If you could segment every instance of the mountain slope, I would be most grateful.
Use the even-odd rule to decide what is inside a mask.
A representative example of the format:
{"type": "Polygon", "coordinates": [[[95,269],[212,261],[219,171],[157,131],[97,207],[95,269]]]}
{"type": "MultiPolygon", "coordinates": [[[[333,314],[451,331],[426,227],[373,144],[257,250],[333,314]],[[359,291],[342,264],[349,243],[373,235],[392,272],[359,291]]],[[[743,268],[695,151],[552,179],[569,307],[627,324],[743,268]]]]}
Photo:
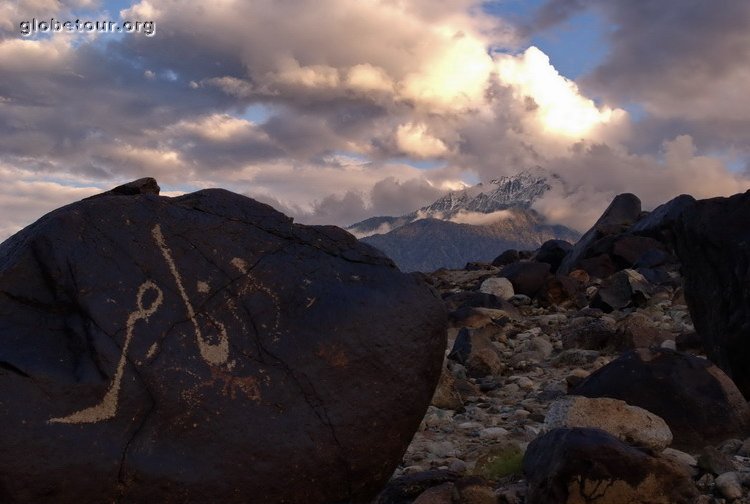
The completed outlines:
{"type": "Polygon", "coordinates": [[[388,255],[404,271],[433,271],[441,267],[460,268],[470,261],[478,261],[489,262],[502,252],[510,248],[526,250],[538,248],[544,242],[551,239],[562,239],[574,242],[579,238],[579,234],[563,226],[553,226],[545,224],[540,216],[535,212],[523,209],[511,209],[512,217],[491,224],[478,226],[434,219],[421,219],[402,226],[386,234],[376,234],[360,240],[374,246],[388,255]]]}
{"type": "Polygon", "coordinates": [[[540,214],[531,209],[532,204],[549,190],[548,178],[558,178],[537,169],[520,173],[512,177],[505,177],[456,191],[451,191],[431,204],[404,216],[396,217],[374,217],[350,226],[348,230],[363,241],[381,249],[404,271],[432,271],[441,267],[463,267],[468,261],[490,261],[506,249],[535,249],[549,239],[577,240],[580,234],[565,227],[548,225],[540,214]]]}

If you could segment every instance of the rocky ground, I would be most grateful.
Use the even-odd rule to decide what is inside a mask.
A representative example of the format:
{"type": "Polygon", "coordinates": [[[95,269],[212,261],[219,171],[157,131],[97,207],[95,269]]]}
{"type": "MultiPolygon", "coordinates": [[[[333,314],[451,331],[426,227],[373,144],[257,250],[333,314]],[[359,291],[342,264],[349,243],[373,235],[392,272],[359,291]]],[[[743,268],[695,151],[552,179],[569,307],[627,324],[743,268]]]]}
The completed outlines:
{"type": "MultiPolygon", "coordinates": [[[[388,487],[377,500],[377,504],[510,503],[638,503],[643,502],[750,503],[750,439],[747,432],[748,406],[730,379],[706,359],[685,301],[679,263],[672,257],[652,269],[622,267],[611,241],[603,254],[571,267],[569,273],[552,275],[560,266],[560,258],[571,254],[565,244],[547,269],[537,267],[543,254],[503,254],[493,265],[469,264],[465,270],[440,270],[428,276],[449,307],[451,322],[443,374],[431,406],[388,487]],[[615,437],[580,443],[561,438],[570,433],[590,436],[592,427],[603,429],[615,437]],[[589,392],[607,385],[607,376],[625,371],[613,379],[621,395],[589,392]],[[607,261],[619,264],[602,280],[593,274],[607,261]],[[654,367],[654,382],[639,381],[649,366],[654,367]],[[637,466],[647,467],[648,477],[629,474],[637,466]],[[625,397],[627,402],[579,397],[625,397]],[[633,376],[632,387],[623,384],[622,376],[633,376]],[[617,456],[600,458],[609,450],[617,456]],[[633,407],[639,403],[650,406],[644,409],[633,407]],[[626,370],[635,364],[642,371],[626,370]],[[584,463],[584,469],[569,466],[584,463]]],[[[630,266],[634,266],[656,243],[636,243],[620,232],[630,225],[604,235],[624,237],[631,254],[630,266]]]]}

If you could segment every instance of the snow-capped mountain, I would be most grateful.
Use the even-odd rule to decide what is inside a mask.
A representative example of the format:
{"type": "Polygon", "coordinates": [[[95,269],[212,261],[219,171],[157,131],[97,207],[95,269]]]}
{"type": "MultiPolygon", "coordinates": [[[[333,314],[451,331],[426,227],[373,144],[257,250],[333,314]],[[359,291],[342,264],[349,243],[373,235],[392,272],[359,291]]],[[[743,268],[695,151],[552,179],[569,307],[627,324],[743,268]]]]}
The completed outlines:
{"type": "Polygon", "coordinates": [[[491,213],[511,207],[529,208],[533,202],[550,189],[546,177],[540,170],[535,171],[525,171],[511,177],[504,177],[493,180],[488,183],[480,183],[474,186],[458,191],[452,191],[428,206],[422,208],[417,213],[426,217],[448,219],[460,211],[484,213],[491,213]]]}
{"type": "MultiPolygon", "coordinates": [[[[491,214],[512,208],[522,208],[527,209],[550,188],[546,178],[554,178],[558,176],[548,174],[539,168],[525,171],[514,176],[495,179],[487,183],[481,183],[461,190],[451,191],[434,202],[411,213],[398,217],[374,217],[349,226],[347,230],[359,238],[377,234],[383,234],[415,221],[430,218],[467,224],[466,214],[491,214]]],[[[498,221],[507,215],[498,213],[498,221]]]]}
{"type": "Polygon", "coordinates": [[[347,230],[365,242],[379,248],[395,261],[403,271],[429,271],[442,267],[462,267],[469,261],[489,261],[508,248],[533,249],[550,239],[578,240],[577,232],[563,226],[547,224],[542,216],[530,207],[551,188],[547,180],[559,178],[538,168],[448,193],[431,204],[409,214],[398,217],[374,217],[350,226],[347,230]]]}

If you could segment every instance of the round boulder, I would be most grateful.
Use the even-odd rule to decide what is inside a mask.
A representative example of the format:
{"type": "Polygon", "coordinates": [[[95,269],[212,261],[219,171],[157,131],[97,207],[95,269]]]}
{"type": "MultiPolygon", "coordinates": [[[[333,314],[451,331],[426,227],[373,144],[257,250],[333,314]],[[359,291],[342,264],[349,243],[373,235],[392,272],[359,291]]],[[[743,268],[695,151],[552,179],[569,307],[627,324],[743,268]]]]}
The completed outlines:
{"type": "Polygon", "coordinates": [[[581,396],[568,396],[553,402],[545,418],[545,428],[549,430],[562,427],[585,427],[602,429],[628,444],[641,448],[646,448],[657,452],[663,450],[671,443],[673,436],[665,421],[652,413],[636,406],[629,405],[623,401],[607,398],[589,398],[581,396]]]}
{"type": "Polygon", "coordinates": [[[530,504],[692,504],[699,495],[688,471],[672,460],[654,456],[626,444],[602,430],[586,428],[556,428],[530,442],[523,461],[523,469],[529,485],[525,503],[530,504]]]}
{"type": "Polygon", "coordinates": [[[0,245],[0,425],[0,501],[17,503],[266,502],[369,502],[391,475],[423,417],[440,374],[447,316],[442,302],[420,278],[400,273],[388,258],[336,227],[299,226],[271,207],[225,190],[206,190],[174,198],[157,196],[153,183],[101,195],[55,210],[0,245]]]}
{"type": "Polygon", "coordinates": [[[507,301],[515,295],[514,289],[512,283],[507,278],[501,277],[492,277],[483,281],[480,287],[480,291],[481,293],[493,295],[500,299],[507,301]]]}
{"type": "Polygon", "coordinates": [[[716,366],[709,361],[692,355],[662,348],[653,350],[641,348],[626,353],[595,372],[571,390],[570,394],[591,397],[606,397],[623,400],[629,404],[643,408],[666,420],[674,436],[673,445],[679,449],[700,449],[706,445],[718,443],[732,437],[743,439],[747,436],[750,417],[750,408],[733,382],[716,366]]]}

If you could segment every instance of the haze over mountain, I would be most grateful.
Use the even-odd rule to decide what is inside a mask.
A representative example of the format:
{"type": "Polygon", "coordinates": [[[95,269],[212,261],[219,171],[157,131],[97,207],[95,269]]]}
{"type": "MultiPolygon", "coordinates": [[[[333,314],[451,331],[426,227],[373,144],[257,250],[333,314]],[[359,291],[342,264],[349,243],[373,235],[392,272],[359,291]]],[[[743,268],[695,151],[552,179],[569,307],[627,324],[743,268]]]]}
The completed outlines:
{"type": "Polygon", "coordinates": [[[432,271],[441,267],[458,268],[471,261],[490,261],[506,249],[535,249],[549,239],[577,240],[580,234],[562,225],[550,225],[542,215],[532,209],[533,203],[551,189],[548,179],[559,179],[557,175],[547,174],[542,169],[535,169],[448,193],[428,205],[406,215],[395,217],[390,216],[374,217],[352,225],[346,228],[361,240],[382,250],[405,271],[432,271]]]}

